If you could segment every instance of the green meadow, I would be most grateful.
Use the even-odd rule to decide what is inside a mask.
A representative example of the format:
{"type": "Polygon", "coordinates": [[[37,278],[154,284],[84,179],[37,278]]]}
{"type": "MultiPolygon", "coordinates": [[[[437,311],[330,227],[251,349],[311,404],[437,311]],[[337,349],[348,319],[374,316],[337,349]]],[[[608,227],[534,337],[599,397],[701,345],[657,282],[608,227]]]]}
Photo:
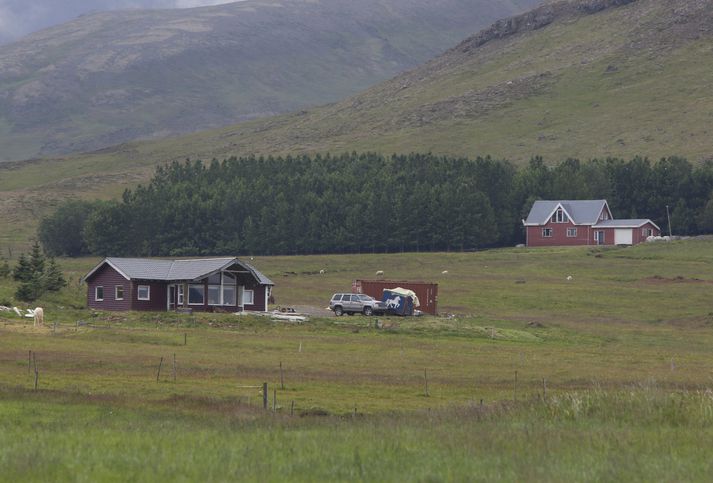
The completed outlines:
{"type": "MultiPolygon", "coordinates": [[[[378,269],[388,278],[439,282],[439,317],[314,317],[302,324],[273,321],[268,317],[223,314],[105,313],[85,310],[82,277],[97,259],[62,259],[69,287],[34,304],[45,308],[45,326],[34,328],[31,320],[0,311],[0,481],[164,481],[169,480],[326,481],[592,481],[711,480],[713,469],[707,448],[713,444],[713,303],[713,240],[697,239],[624,248],[504,249],[470,253],[374,254],[254,258],[252,263],[274,280],[277,305],[325,307],[332,292],[349,290],[353,278],[372,278],[378,269]],[[263,409],[262,383],[268,383],[268,409],[263,409]]],[[[14,282],[0,280],[0,305],[14,304],[14,282]]]]}

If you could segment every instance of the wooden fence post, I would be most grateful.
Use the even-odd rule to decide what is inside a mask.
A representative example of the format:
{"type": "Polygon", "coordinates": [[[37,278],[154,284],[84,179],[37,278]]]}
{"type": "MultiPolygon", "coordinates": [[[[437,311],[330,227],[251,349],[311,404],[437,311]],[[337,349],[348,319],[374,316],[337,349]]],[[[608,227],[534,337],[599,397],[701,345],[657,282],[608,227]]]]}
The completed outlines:
{"type": "Polygon", "coordinates": [[[284,384],[283,371],[282,362],[280,361],[279,365],[280,369],[280,373],[281,389],[284,390],[284,384]]]}
{"type": "Polygon", "coordinates": [[[266,411],[268,404],[268,386],[266,382],[264,383],[263,384],[263,409],[265,409],[266,411]]]}
{"type": "Polygon", "coordinates": [[[277,411],[276,410],[276,388],[274,388],[273,391],[273,412],[277,411]]]}
{"type": "Polygon", "coordinates": [[[427,375],[427,371],[428,370],[424,369],[424,377],[425,387],[425,391],[424,395],[427,397],[429,397],[428,384],[427,375]]]}
{"type": "Polygon", "coordinates": [[[187,333],[184,333],[184,346],[188,345],[187,344],[187,333]]]}
{"type": "Polygon", "coordinates": [[[34,375],[35,373],[34,388],[36,391],[38,388],[38,382],[39,372],[36,361],[36,355],[37,354],[33,353],[34,375]]]}
{"type": "Polygon", "coordinates": [[[31,372],[32,358],[32,350],[29,350],[28,355],[28,376],[31,372]]]}
{"type": "Polygon", "coordinates": [[[156,379],[156,382],[159,382],[161,367],[162,367],[163,357],[161,357],[159,366],[158,367],[156,379]]]}

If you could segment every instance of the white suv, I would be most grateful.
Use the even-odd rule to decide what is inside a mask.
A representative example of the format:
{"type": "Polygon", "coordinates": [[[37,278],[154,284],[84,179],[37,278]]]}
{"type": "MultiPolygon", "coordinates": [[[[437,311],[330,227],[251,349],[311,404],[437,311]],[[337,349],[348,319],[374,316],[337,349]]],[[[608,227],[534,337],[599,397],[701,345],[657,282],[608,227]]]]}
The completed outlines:
{"type": "Polygon", "coordinates": [[[329,309],[334,311],[336,316],[340,316],[344,314],[352,315],[355,313],[362,313],[366,316],[370,316],[373,314],[383,314],[386,309],[384,304],[370,296],[364,294],[344,293],[337,293],[332,296],[329,306],[329,309]]]}

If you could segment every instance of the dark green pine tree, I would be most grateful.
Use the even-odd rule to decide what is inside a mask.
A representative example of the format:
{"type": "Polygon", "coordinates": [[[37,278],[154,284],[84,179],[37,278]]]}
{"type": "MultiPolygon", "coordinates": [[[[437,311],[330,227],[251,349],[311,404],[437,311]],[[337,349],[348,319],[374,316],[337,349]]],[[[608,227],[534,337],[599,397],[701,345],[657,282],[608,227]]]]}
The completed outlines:
{"type": "Polygon", "coordinates": [[[21,301],[30,302],[39,298],[44,291],[43,276],[39,273],[33,273],[28,281],[21,283],[16,290],[15,297],[21,301]]]}
{"type": "Polygon", "coordinates": [[[62,272],[53,257],[50,257],[48,265],[46,271],[44,275],[44,288],[49,291],[58,291],[62,288],[67,285],[67,283],[64,277],[62,272]]]}
{"type": "Polygon", "coordinates": [[[32,269],[29,261],[26,255],[24,253],[19,256],[17,264],[13,270],[12,274],[14,281],[25,282],[29,282],[32,277],[32,269]]]}
{"type": "Polygon", "coordinates": [[[44,275],[45,267],[45,257],[40,245],[38,241],[35,240],[31,249],[29,261],[30,268],[33,274],[37,274],[41,277],[43,273],[44,275]]]}

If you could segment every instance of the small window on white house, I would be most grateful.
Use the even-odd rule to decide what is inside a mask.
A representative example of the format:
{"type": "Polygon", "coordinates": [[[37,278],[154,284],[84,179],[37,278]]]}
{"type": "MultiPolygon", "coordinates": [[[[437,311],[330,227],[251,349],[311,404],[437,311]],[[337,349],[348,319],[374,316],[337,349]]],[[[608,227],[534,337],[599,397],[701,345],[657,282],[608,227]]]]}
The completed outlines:
{"type": "Polygon", "coordinates": [[[254,303],[254,290],[244,290],[243,295],[243,304],[246,305],[253,305],[254,303]]]}
{"type": "Polygon", "coordinates": [[[137,292],[137,296],[138,300],[146,301],[150,300],[150,286],[146,285],[139,285],[138,288],[137,292]]]}
{"type": "Polygon", "coordinates": [[[552,237],[552,229],[550,228],[543,228],[542,231],[542,237],[548,238],[546,237],[552,237]]]}
{"type": "Polygon", "coordinates": [[[577,235],[577,228],[568,228],[567,231],[567,237],[576,237],[577,235]]]}
{"type": "Polygon", "coordinates": [[[119,301],[124,299],[124,289],[123,285],[118,285],[116,286],[115,287],[115,300],[119,301]]]}
{"type": "Polygon", "coordinates": [[[98,286],[96,287],[95,288],[95,301],[103,301],[104,299],[104,290],[103,286],[98,286]]]}

